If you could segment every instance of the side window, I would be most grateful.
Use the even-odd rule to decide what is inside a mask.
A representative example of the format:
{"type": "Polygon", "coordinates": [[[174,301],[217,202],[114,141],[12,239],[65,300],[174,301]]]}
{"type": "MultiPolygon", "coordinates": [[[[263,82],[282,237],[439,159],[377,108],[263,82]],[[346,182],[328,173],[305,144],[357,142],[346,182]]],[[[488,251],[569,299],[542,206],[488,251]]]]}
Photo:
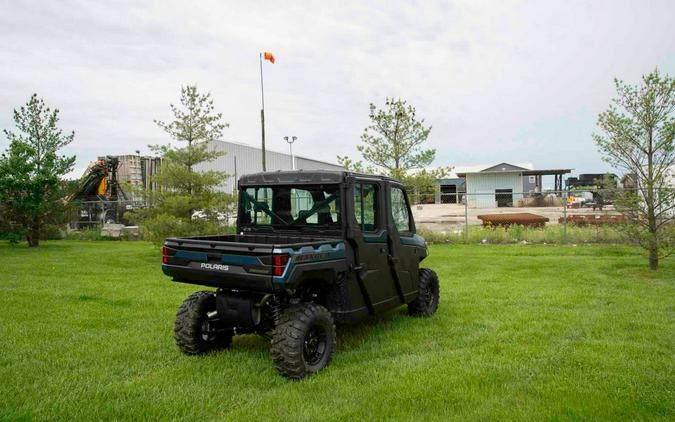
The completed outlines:
{"type": "Polygon", "coordinates": [[[411,225],[409,212],[404,193],[402,189],[397,187],[391,187],[391,211],[394,224],[399,232],[411,232],[411,225]]]}
{"type": "Polygon", "coordinates": [[[362,231],[373,231],[377,229],[377,187],[375,184],[357,183],[354,187],[354,207],[356,220],[362,231]]]}

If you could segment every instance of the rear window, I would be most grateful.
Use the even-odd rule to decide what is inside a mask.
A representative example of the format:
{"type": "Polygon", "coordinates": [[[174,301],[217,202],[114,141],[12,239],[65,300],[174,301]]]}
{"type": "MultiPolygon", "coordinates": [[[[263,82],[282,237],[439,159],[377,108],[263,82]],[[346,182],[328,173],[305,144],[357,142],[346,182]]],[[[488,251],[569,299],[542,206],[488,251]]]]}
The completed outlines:
{"type": "Polygon", "coordinates": [[[339,185],[308,185],[306,186],[270,186],[248,187],[240,191],[242,198],[240,203],[242,207],[240,215],[242,225],[256,226],[301,227],[339,227],[341,223],[340,208],[339,185]]]}

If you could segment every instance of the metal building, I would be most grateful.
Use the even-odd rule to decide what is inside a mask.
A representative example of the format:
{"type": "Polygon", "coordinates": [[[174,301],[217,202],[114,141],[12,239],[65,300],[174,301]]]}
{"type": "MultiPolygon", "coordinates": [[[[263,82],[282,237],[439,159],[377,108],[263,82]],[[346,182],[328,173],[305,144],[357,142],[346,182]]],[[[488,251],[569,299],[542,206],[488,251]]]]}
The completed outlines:
{"type": "Polygon", "coordinates": [[[476,172],[457,173],[458,177],[465,179],[466,191],[469,207],[476,208],[511,207],[524,197],[542,192],[542,176],[554,175],[554,192],[560,193],[563,188],[563,175],[571,172],[571,169],[550,169],[534,170],[506,163],[502,163],[476,172]]]}
{"type": "MultiPolygon", "coordinates": [[[[459,204],[464,202],[466,191],[467,174],[479,173],[485,170],[494,168],[495,166],[483,164],[477,165],[461,165],[453,166],[450,172],[444,178],[438,179],[434,182],[436,191],[435,203],[459,204]]],[[[511,167],[529,169],[533,168],[532,163],[523,163],[511,167]]]]}
{"type": "MultiPolygon", "coordinates": [[[[224,152],[224,155],[211,162],[199,163],[194,170],[203,171],[225,171],[229,176],[221,185],[225,192],[231,193],[235,190],[238,178],[242,175],[262,171],[262,150],[247,144],[227,141],[215,141],[209,144],[209,150],[214,151],[224,152]]],[[[343,170],[344,168],[338,164],[321,161],[305,157],[282,153],[266,149],[266,163],[267,171],[286,170],[296,169],[301,170],[343,170]]]]}
{"type": "Polygon", "coordinates": [[[152,182],[152,176],[156,175],[159,171],[161,166],[161,158],[128,154],[128,155],[118,155],[119,165],[117,171],[117,178],[128,199],[135,201],[143,200],[130,186],[141,186],[147,189],[155,190],[157,186],[156,182],[152,182]]]}

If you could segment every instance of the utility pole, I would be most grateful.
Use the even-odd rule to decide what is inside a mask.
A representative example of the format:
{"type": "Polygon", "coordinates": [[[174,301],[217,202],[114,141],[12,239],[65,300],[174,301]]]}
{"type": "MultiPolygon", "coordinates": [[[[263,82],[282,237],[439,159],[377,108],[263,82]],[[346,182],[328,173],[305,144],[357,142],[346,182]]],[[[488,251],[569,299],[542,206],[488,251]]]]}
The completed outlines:
{"type": "Polygon", "coordinates": [[[468,199],[466,187],[465,186],[464,199],[464,203],[465,207],[464,208],[465,218],[464,239],[465,243],[468,244],[469,240],[469,231],[468,210],[468,199]]]}
{"type": "Polygon", "coordinates": [[[291,169],[295,171],[295,166],[293,154],[292,145],[297,139],[297,137],[292,135],[289,139],[289,136],[285,136],[283,139],[289,144],[290,151],[291,169]]]}
{"type": "Polygon", "coordinates": [[[261,94],[261,110],[260,114],[261,120],[261,125],[262,133],[261,131],[262,145],[262,170],[266,172],[266,159],[265,136],[265,128],[264,105],[264,90],[263,75],[262,58],[263,54],[261,53],[259,54],[260,68],[261,94]]]}
{"type": "Polygon", "coordinates": [[[234,181],[235,179],[233,191],[235,191],[236,192],[238,187],[237,168],[237,159],[236,155],[233,156],[234,160],[234,181]]]}

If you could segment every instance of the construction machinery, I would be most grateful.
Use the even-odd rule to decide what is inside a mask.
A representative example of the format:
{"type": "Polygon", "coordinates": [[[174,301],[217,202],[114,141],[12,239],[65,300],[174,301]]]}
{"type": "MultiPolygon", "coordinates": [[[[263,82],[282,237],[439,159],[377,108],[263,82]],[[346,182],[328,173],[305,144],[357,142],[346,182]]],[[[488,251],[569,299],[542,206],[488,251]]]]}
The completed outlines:
{"type": "Polygon", "coordinates": [[[96,225],[103,223],[118,223],[122,222],[124,212],[133,208],[127,196],[121,187],[117,179],[117,173],[120,163],[117,156],[105,156],[91,162],[80,179],[77,190],[66,198],[67,202],[77,201],[81,204],[78,221],[73,224],[78,228],[96,225]]]}

